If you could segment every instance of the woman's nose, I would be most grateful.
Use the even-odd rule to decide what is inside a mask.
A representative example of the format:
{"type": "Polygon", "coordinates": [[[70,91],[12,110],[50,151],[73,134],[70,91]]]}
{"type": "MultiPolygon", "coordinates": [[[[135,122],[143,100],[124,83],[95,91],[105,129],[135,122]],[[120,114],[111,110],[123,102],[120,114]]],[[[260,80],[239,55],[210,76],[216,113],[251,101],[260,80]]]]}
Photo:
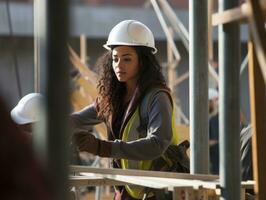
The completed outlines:
{"type": "Polygon", "coordinates": [[[118,60],[116,63],[115,67],[120,68],[122,67],[122,63],[121,60],[118,60]]]}

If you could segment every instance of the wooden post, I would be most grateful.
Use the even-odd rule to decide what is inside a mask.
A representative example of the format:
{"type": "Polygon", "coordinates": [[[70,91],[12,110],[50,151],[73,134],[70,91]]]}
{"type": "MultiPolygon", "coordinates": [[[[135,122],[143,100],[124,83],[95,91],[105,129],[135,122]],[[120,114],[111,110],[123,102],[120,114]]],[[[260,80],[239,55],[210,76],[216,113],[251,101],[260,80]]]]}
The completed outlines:
{"type": "Polygon", "coordinates": [[[195,199],[194,196],[194,191],[192,187],[189,187],[186,186],[182,187],[174,187],[173,192],[173,200],[190,200],[195,199]]]}
{"type": "MultiPolygon", "coordinates": [[[[171,90],[173,93],[174,94],[175,94],[174,85],[175,87],[174,82],[176,78],[176,74],[174,73],[176,73],[175,68],[176,68],[176,64],[174,63],[173,52],[171,45],[171,43],[168,39],[167,41],[167,56],[168,62],[167,60],[168,64],[168,85],[171,90]]],[[[172,38],[173,36],[173,32],[172,28],[169,27],[168,29],[171,36],[172,38]]]]}
{"type": "MultiPolygon", "coordinates": [[[[174,53],[172,49],[171,43],[168,39],[167,42],[167,57],[168,69],[167,67],[168,73],[168,85],[171,91],[172,91],[174,102],[178,105],[175,107],[180,109],[176,109],[176,121],[179,125],[181,122],[181,112],[182,112],[179,104],[180,100],[177,97],[177,92],[175,82],[177,78],[177,73],[176,69],[179,62],[179,60],[174,59],[174,53]]],[[[169,32],[173,39],[173,29],[170,27],[168,27],[169,32]]]]}
{"type": "Polygon", "coordinates": [[[240,200],[245,200],[245,188],[242,188],[241,186],[240,193],[240,200]]]}
{"type": "Polygon", "coordinates": [[[212,21],[213,5],[213,0],[208,0],[208,57],[209,61],[213,61],[213,40],[212,35],[213,31],[212,26],[212,21]]]}
{"type": "Polygon", "coordinates": [[[207,189],[202,188],[198,188],[200,189],[194,191],[195,193],[195,198],[193,199],[200,200],[208,200],[208,194],[207,189]]]}
{"type": "Polygon", "coordinates": [[[87,65],[87,47],[86,36],[83,34],[81,34],[80,39],[80,58],[82,63],[86,65],[87,65]]]}
{"type": "Polygon", "coordinates": [[[252,135],[253,169],[253,174],[255,182],[255,192],[259,199],[266,199],[266,189],[265,191],[266,183],[266,173],[265,169],[266,165],[266,159],[264,150],[264,146],[266,143],[266,119],[265,110],[266,112],[265,83],[259,65],[254,48],[253,43],[249,41],[248,45],[249,53],[249,75],[250,97],[251,123],[252,125],[252,135]]]}

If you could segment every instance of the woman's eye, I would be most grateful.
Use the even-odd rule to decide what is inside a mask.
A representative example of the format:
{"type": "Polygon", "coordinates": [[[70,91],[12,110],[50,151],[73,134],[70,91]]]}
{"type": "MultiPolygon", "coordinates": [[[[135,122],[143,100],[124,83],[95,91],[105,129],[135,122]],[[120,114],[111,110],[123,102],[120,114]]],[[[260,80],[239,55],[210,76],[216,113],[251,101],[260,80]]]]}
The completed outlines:
{"type": "Polygon", "coordinates": [[[113,62],[118,62],[118,58],[113,58],[113,62]]]}
{"type": "Polygon", "coordinates": [[[130,62],[131,60],[131,58],[125,58],[124,61],[126,62],[130,62]]]}

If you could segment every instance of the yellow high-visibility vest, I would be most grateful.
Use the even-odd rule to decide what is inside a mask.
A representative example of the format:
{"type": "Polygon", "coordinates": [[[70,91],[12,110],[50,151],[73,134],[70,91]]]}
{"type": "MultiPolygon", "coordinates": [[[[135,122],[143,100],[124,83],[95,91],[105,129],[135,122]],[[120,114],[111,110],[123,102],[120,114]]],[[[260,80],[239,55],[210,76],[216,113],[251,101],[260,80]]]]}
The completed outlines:
{"type": "MultiPolygon", "coordinates": [[[[122,141],[126,142],[135,140],[139,139],[139,131],[137,130],[140,125],[140,119],[139,106],[138,106],[129,120],[124,129],[122,136],[122,141]]],[[[133,169],[146,170],[150,170],[151,168],[152,160],[138,161],[133,160],[121,159],[122,170],[123,169],[133,169]]],[[[134,198],[138,199],[142,199],[144,194],[145,194],[145,187],[134,185],[126,185],[125,187],[128,193],[134,198]]],[[[172,137],[171,144],[177,144],[178,142],[178,138],[175,127],[175,109],[173,101],[171,96],[170,95],[173,107],[172,118],[172,137]]],[[[166,158],[164,158],[168,163],[172,162],[166,158]]],[[[151,193],[148,197],[155,195],[151,193]]]]}

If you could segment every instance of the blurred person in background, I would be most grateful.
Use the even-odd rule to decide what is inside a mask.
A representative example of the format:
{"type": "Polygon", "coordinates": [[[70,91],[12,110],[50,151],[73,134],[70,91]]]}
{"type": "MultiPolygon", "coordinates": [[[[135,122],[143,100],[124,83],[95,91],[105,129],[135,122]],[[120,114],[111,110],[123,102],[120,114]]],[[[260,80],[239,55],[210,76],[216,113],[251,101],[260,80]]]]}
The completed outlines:
{"type": "Polygon", "coordinates": [[[1,194],[1,199],[5,200],[19,199],[24,200],[47,200],[54,199],[54,191],[51,185],[52,182],[50,178],[44,170],[34,153],[32,145],[31,138],[28,134],[22,131],[18,127],[12,120],[8,111],[4,103],[0,97],[0,117],[1,121],[0,148],[0,162],[2,174],[1,179],[1,188],[0,186],[1,194]]]}
{"type": "Polygon", "coordinates": [[[218,92],[217,90],[213,88],[209,88],[208,92],[209,106],[209,145],[210,165],[210,173],[218,175],[219,173],[219,123],[218,104],[218,96],[219,98],[218,92]]]}
{"type": "Polygon", "coordinates": [[[21,131],[26,133],[30,135],[32,134],[33,124],[39,121],[41,116],[41,107],[44,101],[43,96],[39,93],[30,93],[26,95],[25,95],[11,111],[10,113],[13,120],[18,126],[21,131]]]}

